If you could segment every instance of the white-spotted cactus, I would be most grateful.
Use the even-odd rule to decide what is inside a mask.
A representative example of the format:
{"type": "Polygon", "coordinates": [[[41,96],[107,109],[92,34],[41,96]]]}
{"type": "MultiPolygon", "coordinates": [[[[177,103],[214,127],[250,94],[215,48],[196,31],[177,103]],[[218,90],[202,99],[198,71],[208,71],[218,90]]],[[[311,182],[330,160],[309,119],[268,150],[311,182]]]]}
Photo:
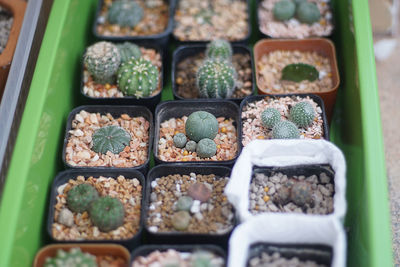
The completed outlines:
{"type": "Polygon", "coordinates": [[[231,60],[232,56],[232,49],[231,45],[228,41],[221,39],[216,39],[208,44],[207,46],[206,53],[207,57],[212,59],[231,60]]]}

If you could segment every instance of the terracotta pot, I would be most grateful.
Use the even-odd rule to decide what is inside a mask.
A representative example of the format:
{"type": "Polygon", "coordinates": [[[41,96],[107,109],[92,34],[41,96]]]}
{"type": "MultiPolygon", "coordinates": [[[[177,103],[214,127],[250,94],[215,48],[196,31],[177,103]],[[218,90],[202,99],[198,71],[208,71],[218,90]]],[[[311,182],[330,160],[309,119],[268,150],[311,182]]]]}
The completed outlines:
{"type": "MultiPolygon", "coordinates": [[[[259,82],[258,63],[262,56],[276,50],[283,50],[290,51],[297,50],[302,52],[315,51],[329,59],[331,65],[333,86],[329,91],[323,92],[315,92],[311,91],[305,92],[291,92],[294,94],[300,94],[311,93],[320,96],[323,100],[325,105],[327,117],[330,123],[336,98],[337,90],[340,83],[340,79],[337,64],[336,53],[334,45],[330,40],[322,38],[314,38],[312,39],[296,40],[286,39],[282,40],[274,39],[264,39],[257,42],[254,47],[254,53],[256,76],[256,81],[259,94],[266,94],[275,95],[265,92],[266,88],[262,88],[259,82]]],[[[283,90],[280,94],[286,94],[283,90]]]]}
{"type": "Polygon", "coordinates": [[[6,45],[3,51],[0,55],[0,100],[2,95],[7,79],[15,49],[17,44],[18,38],[23,21],[26,7],[26,2],[22,0],[0,0],[0,5],[8,10],[12,13],[13,18],[13,22],[6,45]]]}
{"type": "Polygon", "coordinates": [[[103,255],[112,256],[116,256],[121,257],[125,260],[126,264],[123,266],[128,266],[130,258],[130,254],[128,250],[124,247],[120,245],[112,244],[51,244],[53,245],[48,245],[42,248],[36,255],[34,262],[33,267],[41,267],[44,265],[46,258],[50,257],[54,257],[58,249],[69,250],[73,248],[79,247],[83,252],[89,253],[95,256],[105,256],[103,255]]]}

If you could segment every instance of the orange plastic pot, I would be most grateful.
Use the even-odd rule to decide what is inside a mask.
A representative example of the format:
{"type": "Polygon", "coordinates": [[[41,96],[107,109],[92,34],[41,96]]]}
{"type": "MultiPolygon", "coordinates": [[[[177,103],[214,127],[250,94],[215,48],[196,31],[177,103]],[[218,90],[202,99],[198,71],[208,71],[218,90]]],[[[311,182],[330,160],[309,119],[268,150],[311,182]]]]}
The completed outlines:
{"type": "MultiPolygon", "coordinates": [[[[334,44],[330,40],[323,38],[313,38],[311,39],[296,40],[292,39],[264,39],[257,42],[254,47],[254,57],[256,73],[256,81],[258,89],[258,93],[261,94],[275,95],[266,91],[267,88],[261,88],[259,80],[260,79],[259,72],[259,68],[258,63],[263,55],[270,53],[277,50],[288,51],[292,51],[297,50],[303,52],[314,51],[323,56],[329,58],[332,72],[332,80],[333,86],[329,91],[321,92],[308,91],[296,92],[291,92],[294,94],[302,94],[311,93],[320,96],[323,100],[325,105],[328,121],[331,121],[334,106],[336,99],[337,91],[340,83],[340,79],[337,64],[336,53],[334,44]]],[[[280,94],[286,94],[283,90],[280,94]]]]}
{"type": "Polygon", "coordinates": [[[8,38],[6,45],[3,51],[0,55],[0,99],[1,99],[7,79],[16,46],[17,44],[18,38],[23,21],[26,7],[26,2],[22,0],[0,0],[0,5],[9,11],[10,11],[13,17],[13,22],[8,38]]]}

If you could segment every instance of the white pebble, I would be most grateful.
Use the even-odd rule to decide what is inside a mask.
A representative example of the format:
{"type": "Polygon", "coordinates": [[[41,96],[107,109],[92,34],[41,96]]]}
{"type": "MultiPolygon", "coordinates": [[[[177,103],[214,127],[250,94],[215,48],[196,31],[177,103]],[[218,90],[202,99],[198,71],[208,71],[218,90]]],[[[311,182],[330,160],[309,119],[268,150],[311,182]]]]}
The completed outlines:
{"type": "Polygon", "coordinates": [[[200,210],[200,203],[202,203],[198,200],[194,200],[192,206],[190,210],[191,213],[198,213],[200,210]]]}
{"type": "Polygon", "coordinates": [[[156,181],[152,181],[151,183],[151,187],[154,188],[158,185],[156,181]]]}
{"type": "Polygon", "coordinates": [[[57,222],[64,225],[68,227],[71,227],[74,223],[73,213],[68,209],[66,208],[64,208],[60,211],[57,222]]]}
{"type": "Polygon", "coordinates": [[[156,226],[152,226],[147,229],[151,232],[158,232],[158,227],[156,226]]]}

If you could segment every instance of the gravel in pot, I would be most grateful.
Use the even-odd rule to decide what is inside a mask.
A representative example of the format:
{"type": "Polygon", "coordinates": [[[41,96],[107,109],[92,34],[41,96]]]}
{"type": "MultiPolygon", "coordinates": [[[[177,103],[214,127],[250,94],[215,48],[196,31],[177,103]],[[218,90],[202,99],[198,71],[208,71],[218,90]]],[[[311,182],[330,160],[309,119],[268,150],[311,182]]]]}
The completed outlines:
{"type": "Polygon", "coordinates": [[[6,9],[4,7],[0,6],[0,54],[2,53],[6,46],[13,22],[13,17],[11,13],[6,9]]]}

